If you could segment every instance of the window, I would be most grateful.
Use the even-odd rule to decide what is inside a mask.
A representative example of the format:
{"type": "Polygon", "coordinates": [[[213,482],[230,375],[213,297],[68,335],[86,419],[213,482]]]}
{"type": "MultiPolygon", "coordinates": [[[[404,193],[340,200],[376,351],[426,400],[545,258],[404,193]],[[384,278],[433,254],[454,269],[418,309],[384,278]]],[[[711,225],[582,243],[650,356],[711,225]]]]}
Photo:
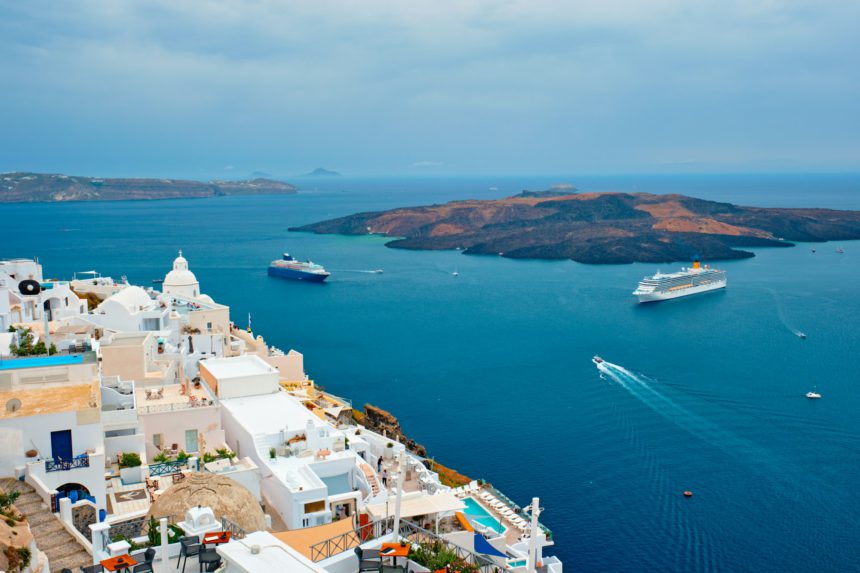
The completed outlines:
{"type": "Polygon", "coordinates": [[[325,510],[325,500],[320,500],[312,502],[306,503],[305,502],[304,509],[305,514],[320,512],[325,510]]]}
{"type": "Polygon", "coordinates": [[[157,447],[158,449],[162,449],[163,447],[164,442],[164,438],[163,434],[158,433],[160,434],[153,434],[152,439],[153,437],[153,445],[157,447]]]}
{"type": "Polygon", "coordinates": [[[207,330],[210,331],[212,330],[212,324],[211,322],[207,322],[207,330]]]}

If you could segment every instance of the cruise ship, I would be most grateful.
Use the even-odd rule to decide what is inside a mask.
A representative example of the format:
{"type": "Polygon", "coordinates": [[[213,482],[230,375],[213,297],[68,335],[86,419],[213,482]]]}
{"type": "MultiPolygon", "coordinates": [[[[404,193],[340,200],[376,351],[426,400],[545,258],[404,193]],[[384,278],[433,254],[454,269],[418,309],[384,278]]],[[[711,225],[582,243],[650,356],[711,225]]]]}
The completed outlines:
{"type": "Polygon", "coordinates": [[[708,265],[703,266],[696,260],[691,268],[682,268],[680,272],[665,274],[658,271],[653,277],[645,277],[632,294],[638,297],[640,303],[666,300],[724,288],[727,283],[725,272],[720,270],[710,268],[708,265]]]}
{"type": "Polygon", "coordinates": [[[280,278],[313,282],[323,282],[331,275],[323,267],[310,261],[302,262],[297,260],[287,253],[284,253],[282,259],[272,261],[268,269],[268,275],[280,278]]]}

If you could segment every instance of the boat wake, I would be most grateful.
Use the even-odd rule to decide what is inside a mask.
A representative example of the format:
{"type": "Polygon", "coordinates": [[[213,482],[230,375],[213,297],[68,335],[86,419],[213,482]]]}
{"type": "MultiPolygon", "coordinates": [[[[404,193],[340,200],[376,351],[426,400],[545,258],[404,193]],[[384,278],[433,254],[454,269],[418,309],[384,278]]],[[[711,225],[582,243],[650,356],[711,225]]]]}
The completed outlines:
{"type": "Polygon", "coordinates": [[[760,460],[768,457],[765,451],[756,445],[727,431],[710,421],[686,409],[653,387],[653,380],[643,375],[634,373],[619,365],[603,361],[596,365],[602,376],[620,386],[653,411],[690,434],[723,451],[734,457],[754,458],[760,460]]]}
{"type": "Polygon", "coordinates": [[[345,272],[369,274],[382,274],[384,269],[373,269],[369,270],[353,269],[332,269],[331,272],[345,273],[345,272]]]}
{"type": "Polygon", "coordinates": [[[799,338],[806,338],[806,335],[801,330],[797,328],[787,319],[782,302],[778,294],[773,289],[768,289],[771,293],[774,299],[777,308],[777,312],[779,319],[783,326],[799,338]]]}

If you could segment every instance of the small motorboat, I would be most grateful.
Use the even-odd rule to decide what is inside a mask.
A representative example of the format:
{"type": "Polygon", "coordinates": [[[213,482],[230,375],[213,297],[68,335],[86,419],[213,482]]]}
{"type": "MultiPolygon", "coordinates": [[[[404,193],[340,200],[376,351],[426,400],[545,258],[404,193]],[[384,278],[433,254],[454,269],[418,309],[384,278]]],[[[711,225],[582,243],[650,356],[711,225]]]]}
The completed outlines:
{"type": "Polygon", "coordinates": [[[604,362],[604,360],[600,357],[596,355],[592,358],[592,362],[597,365],[598,365],[604,362]]]}
{"type": "Polygon", "coordinates": [[[816,249],[811,249],[811,251],[812,253],[816,253],[816,249]]]}
{"type": "Polygon", "coordinates": [[[823,396],[821,394],[813,391],[809,392],[805,395],[808,399],[819,399],[823,396]]]}
{"type": "Polygon", "coordinates": [[[693,496],[693,492],[688,490],[686,491],[684,491],[683,494],[685,497],[689,498],[693,496]]]}
{"type": "Polygon", "coordinates": [[[453,275],[451,276],[457,277],[459,276],[459,272],[455,271],[451,273],[453,275]]]}
{"type": "Polygon", "coordinates": [[[803,332],[798,332],[797,335],[800,339],[806,339],[807,337],[807,335],[803,332]]]}
{"type": "Polygon", "coordinates": [[[836,253],[843,254],[844,252],[845,251],[841,248],[837,248],[836,251],[836,253]]]}
{"type": "Polygon", "coordinates": [[[384,270],[380,268],[381,269],[376,269],[372,271],[374,275],[375,274],[383,274],[384,270]]]}

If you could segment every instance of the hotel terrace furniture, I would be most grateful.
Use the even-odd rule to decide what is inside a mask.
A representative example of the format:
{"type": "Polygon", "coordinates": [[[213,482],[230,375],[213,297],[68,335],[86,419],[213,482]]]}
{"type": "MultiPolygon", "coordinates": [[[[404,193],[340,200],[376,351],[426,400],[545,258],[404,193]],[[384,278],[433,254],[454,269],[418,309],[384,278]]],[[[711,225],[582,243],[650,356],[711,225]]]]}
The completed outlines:
{"type": "Polygon", "coordinates": [[[404,561],[408,555],[410,547],[410,544],[392,543],[383,543],[380,548],[379,553],[380,557],[392,557],[395,567],[397,557],[403,557],[404,561]]]}
{"type": "Polygon", "coordinates": [[[177,570],[179,567],[179,562],[184,557],[182,568],[183,573],[185,570],[185,565],[189,556],[198,556],[203,546],[199,542],[199,536],[187,536],[180,539],[180,554],[177,560],[177,570]]]}
{"type": "Polygon", "coordinates": [[[95,564],[90,566],[81,566],[79,570],[83,573],[101,573],[104,571],[104,567],[99,564],[95,564]]]}
{"type": "Polygon", "coordinates": [[[220,565],[221,559],[215,548],[211,549],[205,549],[200,552],[198,556],[200,573],[204,571],[214,571],[220,565]]]}
{"type": "Polygon", "coordinates": [[[203,546],[210,545],[217,545],[229,542],[231,538],[231,533],[228,531],[217,531],[215,532],[206,533],[203,537],[202,542],[203,546]]]}
{"type": "Polygon", "coordinates": [[[369,551],[365,551],[360,547],[355,547],[354,549],[359,561],[359,573],[367,571],[372,571],[381,572],[382,568],[381,558],[371,556],[369,551]]]}
{"type": "Polygon", "coordinates": [[[121,571],[125,571],[137,564],[137,561],[128,554],[124,554],[106,559],[100,562],[104,569],[111,572],[121,571]]]}

